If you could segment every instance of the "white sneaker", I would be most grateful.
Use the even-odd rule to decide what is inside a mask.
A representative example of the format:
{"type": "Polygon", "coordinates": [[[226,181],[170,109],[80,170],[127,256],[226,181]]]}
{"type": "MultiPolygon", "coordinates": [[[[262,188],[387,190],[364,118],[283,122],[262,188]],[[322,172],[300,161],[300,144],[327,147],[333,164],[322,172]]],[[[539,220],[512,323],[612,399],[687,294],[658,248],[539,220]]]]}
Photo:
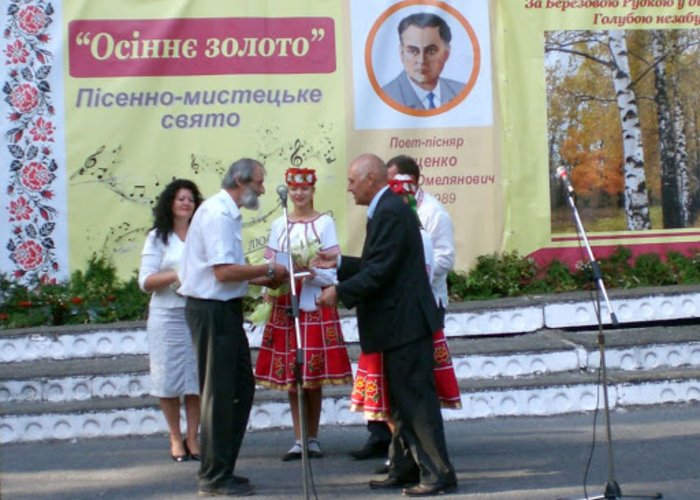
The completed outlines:
{"type": "Polygon", "coordinates": [[[286,454],[282,457],[282,461],[289,461],[293,460],[300,459],[302,455],[302,447],[300,441],[296,441],[286,454]]]}
{"type": "Polygon", "coordinates": [[[323,453],[321,449],[319,441],[315,438],[309,438],[308,444],[309,456],[312,458],[319,458],[323,457],[323,453]]]}

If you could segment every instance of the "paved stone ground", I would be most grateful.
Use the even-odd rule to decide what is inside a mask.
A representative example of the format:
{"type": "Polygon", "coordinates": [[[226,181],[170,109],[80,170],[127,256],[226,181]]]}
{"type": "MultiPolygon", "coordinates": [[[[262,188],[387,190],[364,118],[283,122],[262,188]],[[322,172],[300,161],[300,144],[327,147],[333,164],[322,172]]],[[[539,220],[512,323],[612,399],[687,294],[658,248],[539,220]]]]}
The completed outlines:
{"type": "MultiPolygon", "coordinates": [[[[594,413],[533,417],[496,418],[447,422],[446,429],[449,449],[460,480],[459,492],[444,498],[518,500],[538,500],[565,497],[585,499],[583,484],[585,465],[593,444],[594,413]]],[[[73,442],[44,442],[3,445],[1,449],[0,493],[3,500],[26,499],[196,499],[196,462],[178,464],[169,460],[166,436],[159,436],[80,440],[73,442]]],[[[700,403],[679,405],[660,405],[616,411],[611,415],[615,476],[624,494],[661,492],[666,500],[694,500],[700,497],[700,475],[697,468],[700,455],[700,403]]],[[[320,436],[327,457],[312,461],[315,488],[310,498],[379,498],[400,497],[400,491],[380,492],[369,490],[367,482],[376,477],[371,472],[382,460],[355,461],[346,454],[363,443],[367,435],[363,426],[326,426],[320,436]]],[[[300,462],[284,463],[278,459],[290,445],[291,433],[287,429],[250,432],[245,439],[237,472],[249,476],[255,485],[258,499],[304,498],[300,462]]],[[[589,497],[602,494],[607,477],[607,453],[603,415],[599,414],[587,491],[589,497]]]]}

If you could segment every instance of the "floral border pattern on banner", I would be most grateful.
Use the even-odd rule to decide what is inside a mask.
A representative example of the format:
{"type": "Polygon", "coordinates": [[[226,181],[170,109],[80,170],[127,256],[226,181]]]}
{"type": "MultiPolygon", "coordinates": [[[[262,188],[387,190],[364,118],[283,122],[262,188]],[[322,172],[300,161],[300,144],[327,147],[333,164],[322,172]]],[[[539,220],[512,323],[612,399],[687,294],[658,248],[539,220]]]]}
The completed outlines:
{"type": "Polygon", "coordinates": [[[7,72],[3,76],[2,93],[11,111],[6,122],[9,128],[2,131],[5,139],[4,143],[10,154],[10,164],[1,166],[10,170],[6,187],[10,230],[10,236],[4,245],[14,266],[13,277],[26,283],[53,282],[60,267],[55,252],[54,234],[57,211],[53,204],[54,192],[52,188],[58,167],[55,157],[54,136],[56,132],[55,113],[48,77],[52,70],[53,54],[45,47],[49,40],[48,28],[53,20],[54,9],[51,3],[44,0],[10,0],[6,13],[7,21],[3,31],[2,55],[7,72]]]}

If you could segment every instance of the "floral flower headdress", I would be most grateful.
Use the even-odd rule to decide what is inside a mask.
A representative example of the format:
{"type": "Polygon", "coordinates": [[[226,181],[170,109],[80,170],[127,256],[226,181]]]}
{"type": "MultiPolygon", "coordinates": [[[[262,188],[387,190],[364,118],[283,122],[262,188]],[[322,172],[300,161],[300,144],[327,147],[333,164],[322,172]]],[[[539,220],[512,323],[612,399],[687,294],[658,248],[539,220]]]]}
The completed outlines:
{"type": "Polygon", "coordinates": [[[406,174],[398,174],[393,178],[389,180],[389,185],[391,190],[395,193],[401,195],[415,195],[417,191],[417,187],[412,178],[412,177],[406,174]]]}
{"type": "Polygon", "coordinates": [[[317,178],[314,170],[305,168],[291,167],[285,173],[285,181],[287,185],[292,187],[311,186],[315,185],[317,178]]]}

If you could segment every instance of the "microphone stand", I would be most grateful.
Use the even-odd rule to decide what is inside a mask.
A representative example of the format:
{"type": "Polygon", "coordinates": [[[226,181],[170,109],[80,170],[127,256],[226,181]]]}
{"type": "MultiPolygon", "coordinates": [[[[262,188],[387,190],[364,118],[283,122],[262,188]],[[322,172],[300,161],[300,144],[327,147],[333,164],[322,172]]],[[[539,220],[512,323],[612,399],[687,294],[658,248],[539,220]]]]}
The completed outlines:
{"type": "Polygon", "coordinates": [[[615,327],[619,324],[606,290],[600,266],[594,256],[574,201],[574,190],[569,181],[565,171],[558,171],[558,175],[562,178],[566,188],[567,201],[572,211],[578,233],[584,244],[592,270],[596,288],[596,299],[595,304],[598,327],[597,343],[599,348],[600,358],[601,381],[603,393],[607,444],[608,474],[607,480],[603,494],[592,497],[585,496],[585,500],[613,500],[623,498],[644,498],[663,499],[661,492],[649,495],[623,495],[620,487],[615,477],[615,472],[613,454],[613,443],[611,430],[607,372],[605,356],[605,336],[603,330],[601,307],[601,297],[605,302],[609,315],[610,323],[615,327]]]}
{"type": "Polygon", "coordinates": [[[303,387],[304,353],[301,332],[298,296],[296,291],[294,270],[289,229],[289,223],[287,205],[287,190],[281,185],[277,191],[280,198],[283,211],[285,234],[285,239],[287,243],[287,267],[289,271],[290,301],[291,305],[287,312],[289,316],[293,317],[296,342],[297,346],[295,364],[295,374],[298,404],[300,431],[302,447],[302,465],[304,494],[306,499],[310,499],[310,487],[311,475],[308,448],[308,433],[306,419],[306,405],[303,387]]]}

